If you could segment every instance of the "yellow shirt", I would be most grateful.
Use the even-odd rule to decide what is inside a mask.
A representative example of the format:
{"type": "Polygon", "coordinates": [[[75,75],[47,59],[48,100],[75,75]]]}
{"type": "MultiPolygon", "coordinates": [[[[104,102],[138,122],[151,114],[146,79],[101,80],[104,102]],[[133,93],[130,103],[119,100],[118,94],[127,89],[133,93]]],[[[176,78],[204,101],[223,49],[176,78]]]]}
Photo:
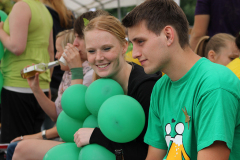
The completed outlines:
{"type": "Polygon", "coordinates": [[[226,67],[227,67],[234,72],[239,79],[240,79],[240,58],[237,58],[235,59],[229,63],[226,67]]]}

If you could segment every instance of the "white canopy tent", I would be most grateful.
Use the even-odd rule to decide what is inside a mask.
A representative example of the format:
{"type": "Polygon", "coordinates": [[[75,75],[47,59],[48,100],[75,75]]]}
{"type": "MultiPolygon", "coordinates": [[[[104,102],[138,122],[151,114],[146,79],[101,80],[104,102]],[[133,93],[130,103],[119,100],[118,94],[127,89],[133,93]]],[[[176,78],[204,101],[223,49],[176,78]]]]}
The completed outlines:
{"type": "MultiPolygon", "coordinates": [[[[119,14],[118,18],[121,19],[120,15],[121,11],[120,8],[123,7],[134,6],[138,5],[144,1],[146,0],[64,0],[65,4],[67,7],[69,9],[73,11],[78,15],[82,14],[83,13],[92,9],[92,10],[97,9],[107,9],[118,8],[118,14],[119,14]]],[[[180,1],[180,0],[173,0],[176,1],[179,5],[180,1]]]]}
{"type": "Polygon", "coordinates": [[[67,8],[73,11],[78,15],[79,15],[94,8],[97,9],[106,9],[117,8],[130,6],[134,6],[138,5],[144,1],[145,0],[64,0],[65,4],[66,4],[67,8]]]}

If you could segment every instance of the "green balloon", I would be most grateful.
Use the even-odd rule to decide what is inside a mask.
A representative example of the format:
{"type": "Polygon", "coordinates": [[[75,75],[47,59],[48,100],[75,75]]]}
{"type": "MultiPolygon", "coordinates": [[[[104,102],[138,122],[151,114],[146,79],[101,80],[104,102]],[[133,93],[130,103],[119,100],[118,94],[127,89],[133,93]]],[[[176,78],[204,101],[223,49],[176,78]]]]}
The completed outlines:
{"type": "Polygon", "coordinates": [[[44,160],[77,160],[79,156],[80,150],[83,148],[78,148],[75,143],[70,143],[71,142],[67,143],[63,143],[56,146],[50,149],[45,155],[43,159],[44,160]]]}
{"type": "Polygon", "coordinates": [[[64,92],[61,99],[61,103],[62,107],[66,114],[72,118],[77,119],[83,121],[90,115],[90,113],[87,108],[85,102],[85,95],[87,88],[85,85],[80,84],[76,84],[67,88],[64,92]]]}
{"type": "Polygon", "coordinates": [[[82,128],[83,122],[79,120],[74,119],[70,117],[63,111],[59,114],[56,125],[59,136],[64,140],[62,141],[69,142],[74,142],[74,135],[78,129],[82,128]]]}
{"type": "Polygon", "coordinates": [[[115,95],[123,95],[124,93],[124,92],[121,86],[115,81],[111,79],[107,79],[103,78],[95,81],[89,86],[86,92],[85,99],[86,105],[88,109],[92,114],[93,115],[97,117],[99,109],[105,100],[106,100],[110,97],[114,96],[115,95]]]}
{"type": "Polygon", "coordinates": [[[90,115],[84,120],[83,125],[82,129],[83,128],[91,128],[100,127],[98,125],[97,118],[95,116],[91,115],[90,115]]]}
{"type": "Polygon", "coordinates": [[[0,10],[0,13],[1,21],[3,21],[3,22],[7,19],[7,15],[4,11],[0,10]]]}
{"type": "Polygon", "coordinates": [[[97,144],[90,144],[85,146],[81,149],[78,160],[114,160],[116,159],[114,154],[105,148],[97,144]]]}
{"type": "Polygon", "coordinates": [[[133,140],[139,136],[142,131],[144,127],[145,121],[145,116],[144,111],[142,107],[138,101],[131,97],[126,95],[116,95],[106,100],[102,105],[99,111],[98,118],[98,122],[100,129],[105,136],[109,139],[115,142],[122,143],[128,142],[133,140]]]}
{"type": "MultiPolygon", "coordinates": [[[[4,22],[7,18],[7,15],[4,11],[0,10],[0,14],[1,20],[2,21],[4,22]]],[[[4,47],[1,41],[0,42],[0,59],[2,59],[4,52],[4,47]]]]}
{"type": "Polygon", "coordinates": [[[0,60],[1,60],[4,54],[4,47],[1,41],[0,42],[0,60]]]}
{"type": "Polygon", "coordinates": [[[1,92],[3,85],[3,76],[0,70],[0,104],[1,102],[1,92]]]}

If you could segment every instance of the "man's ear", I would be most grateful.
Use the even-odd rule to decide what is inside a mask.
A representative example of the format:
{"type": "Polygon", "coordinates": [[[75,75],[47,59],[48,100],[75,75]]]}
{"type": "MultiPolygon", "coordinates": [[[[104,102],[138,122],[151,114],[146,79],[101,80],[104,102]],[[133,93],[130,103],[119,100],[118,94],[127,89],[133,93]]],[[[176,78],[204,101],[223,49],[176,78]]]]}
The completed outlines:
{"type": "Polygon", "coordinates": [[[173,28],[170,26],[166,26],[163,30],[164,33],[166,38],[167,44],[167,46],[173,45],[172,44],[174,40],[174,36],[175,37],[173,28]]]}
{"type": "Polygon", "coordinates": [[[216,58],[216,53],[212,50],[210,50],[207,55],[207,57],[211,62],[215,62],[216,58]]]}

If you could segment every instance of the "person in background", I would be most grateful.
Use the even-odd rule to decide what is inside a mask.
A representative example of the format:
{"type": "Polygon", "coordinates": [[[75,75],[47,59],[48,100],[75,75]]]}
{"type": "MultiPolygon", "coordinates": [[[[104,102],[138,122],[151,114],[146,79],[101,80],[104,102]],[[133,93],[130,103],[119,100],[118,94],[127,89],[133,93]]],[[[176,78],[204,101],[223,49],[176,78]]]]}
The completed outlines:
{"type": "MultiPolygon", "coordinates": [[[[94,12],[90,11],[83,14],[77,18],[74,24],[74,32],[75,38],[73,44],[68,43],[64,50],[58,50],[59,47],[55,46],[60,53],[55,57],[59,59],[63,52],[67,54],[63,56],[67,62],[69,70],[71,70],[71,85],[76,84],[90,85],[92,81],[93,70],[88,66],[86,49],[82,30],[85,28],[83,18],[90,20],[100,15],[105,15],[109,13],[105,11],[98,10],[94,12]],[[87,72],[83,78],[74,78],[81,71],[83,66],[83,72],[87,72]],[[76,48],[78,48],[78,52],[76,48]],[[74,75],[75,72],[75,76],[74,75]]],[[[18,143],[13,155],[13,160],[20,160],[31,159],[38,160],[36,159],[42,160],[45,154],[53,147],[64,142],[55,141],[51,140],[42,140],[41,133],[31,136],[26,136],[26,138],[35,138],[35,139],[26,139],[25,141],[25,136],[23,136],[23,140],[19,143],[18,143]],[[37,140],[36,137],[41,137],[37,140]]],[[[51,107],[47,104],[43,106],[46,113],[56,122],[58,116],[62,110],[60,102],[61,102],[61,97],[57,97],[59,98],[55,101],[55,104],[49,100],[45,100],[52,103],[51,107]]],[[[56,131],[56,127],[55,127],[46,132],[46,138],[52,138],[51,135],[57,135],[56,131]]],[[[65,75],[69,81],[70,75],[66,73],[65,75]]],[[[62,88],[59,89],[59,94],[62,94],[62,88]]],[[[43,103],[46,101],[44,100],[38,99],[43,103]]],[[[18,137],[13,141],[22,139],[18,137]]],[[[13,151],[14,145],[11,150],[11,154],[13,151]]],[[[38,98],[38,93],[34,95],[38,98]]],[[[64,41],[64,46],[66,43],[66,41],[64,41]]],[[[57,40],[56,44],[59,44],[57,40]]],[[[63,87],[66,89],[67,86],[63,87]]],[[[61,68],[65,66],[61,66],[61,68]]],[[[65,83],[65,81],[61,83],[65,83]]],[[[62,40],[57,39],[60,41],[62,40]]]]}
{"type": "MultiPolygon", "coordinates": [[[[44,95],[39,86],[39,82],[37,81],[36,82],[31,79],[28,80],[30,87],[36,88],[38,89],[34,89],[36,95],[37,92],[41,93],[39,95],[37,94],[38,99],[36,100],[40,101],[41,106],[47,114],[51,117],[53,121],[56,121],[58,114],[62,111],[61,102],[60,104],[62,94],[71,84],[71,73],[68,66],[63,66],[65,65],[60,64],[61,69],[65,72],[63,76],[62,81],[59,87],[58,97],[55,102],[55,103],[49,100],[47,96],[44,95]],[[44,104],[41,102],[45,102],[44,104]]],[[[52,139],[58,137],[58,135],[56,127],[53,127],[53,128],[34,134],[17,137],[16,138],[12,140],[7,149],[7,160],[12,160],[12,158],[15,148],[17,145],[21,140],[32,139],[52,139]]],[[[74,39],[74,34],[73,30],[67,30],[60,32],[56,37],[56,47],[57,51],[56,58],[58,59],[60,58],[67,43],[73,43],[74,39]]],[[[37,80],[38,78],[38,73],[36,79],[37,80]]]]}
{"type": "MultiPolygon", "coordinates": [[[[52,17],[53,21],[53,33],[54,51],[54,55],[56,55],[56,47],[55,49],[56,36],[59,32],[64,31],[62,30],[73,28],[74,18],[73,12],[69,11],[62,0],[57,0],[59,1],[53,0],[41,0],[42,3],[46,6],[52,17]]],[[[55,101],[58,95],[58,88],[62,79],[63,73],[64,73],[60,68],[60,66],[58,66],[54,67],[50,85],[51,93],[51,100],[54,101],[55,101]]],[[[54,126],[54,122],[51,121],[50,116],[49,118],[46,114],[45,119],[45,120],[43,124],[42,129],[49,129],[53,127],[54,126]]],[[[56,57],[55,60],[57,60],[56,57]]]]}
{"type": "Polygon", "coordinates": [[[149,75],[145,74],[142,67],[134,63],[130,63],[126,62],[125,58],[125,54],[127,50],[128,46],[127,40],[125,38],[125,32],[124,28],[121,23],[118,19],[112,16],[100,16],[91,20],[85,28],[84,33],[84,37],[86,46],[88,61],[90,65],[98,76],[102,78],[109,78],[114,80],[120,84],[123,89],[125,95],[127,95],[137,100],[141,105],[145,113],[146,120],[144,128],[140,135],[134,140],[126,143],[117,143],[110,140],[103,134],[99,128],[82,128],[77,131],[74,136],[74,140],[77,146],[80,147],[90,144],[97,144],[102,146],[114,153],[115,149],[123,149],[123,154],[125,160],[145,160],[147,154],[148,146],[143,142],[143,138],[146,131],[150,99],[151,92],[153,87],[158,79],[161,77],[161,73],[149,75]]]}
{"type": "Polygon", "coordinates": [[[195,50],[195,53],[202,57],[206,57],[207,58],[211,61],[215,63],[221,64],[225,66],[230,63],[230,62],[236,58],[238,58],[240,54],[240,52],[236,45],[235,40],[236,38],[229,34],[223,33],[217,33],[219,34],[215,34],[212,38],[209,38],[209,36],[205,36],[201,38],[195,50]]]}
{"type": "MultiPolygon", "coordinates": [[[[227,67],[234,72],[236,76],[240,79],[240,56],[236,58],[232,61],[225,67],[227,67]]],[[[240,51],[240,31],[239,33],[235,40],[236,46],[237,46],[239,51],[240,51]]]]}
{"type": "Polygon", "coordinates": [[[197,0],[197,2],[195,12],[194,24],[191,32],[190,41],[190,45],[193,50],[195,50],[196,46],[202,36],[209,36],[211,37],[218,33],[227,33],[233,35],[234,37],[237,35],[240,28],[240,9],[239,11],[240,5],[240,1],[238,0],[197,0]]]}
{"type": "MultiPolygon", "coordinates": [[[[41,0],[44,5],[46,6],[52,17],[53,21],[53,34],[54,50],[55,56],[56,54],[56,49],[55,45],[56,39],[56,35],[60,32],[64,30],[73,28],[74,18],[73,12],[67,9],[63,1],[64,0],[57,0],[59,1],[53,0],[41,0]]],[[[62,77],[64,72],[60,69],[60,66],[56,66],[55,68],[54,66],[53,74],[51,80],[50,87],[51,89],[52,99],[54,102],[58,95],[58,88],[61,82],[62,77]]],[[[55,60],[57,60],[56,57],[55,60]]]]}
{"type": "Polygon", "coordinates": [[[174,159],[197,160],[215,159],[228,160],[237,160],[240,156],[240,133],[240,81],[227,67],[214,63],[209,60],[194,53],[189,44],[188,27],[188,22],[186,16],[180,7],[173,0],[146,0],[138,6],[133,9],[122,21],[123,25],[128,28],[129,39],[133,44],[133,58],[138,58],[147,74],[155,73],[160,70],[166,74],[155,84],[152,92],[149,113],[149,118],[147,131],[143,141],[149,145],[148,154],[146,160],[174,159]]]}
{"type": "MultiPolygon", "coordinates": [[[[34,134],[41,131],[41,127],[45,117],[45,114],[36,99],[26,80],[21,77],[20,72],[23,68],[29,65],[41,63],[48,63],[49,61],[53,61],[54,57],[52,28],[53,22],[50,14],[44,5],[39,0],[14,0],[18,3],[15,3],[8,17],[4,23],[0,21],[0,40],[6,49],[3,57],[1,61],[1,70],[3,74],[4,83],[1,95],[2,112],[1,115],[2,122],[1,133],[1,143],[9,143],[13,138],[23,135],[34,134]]],[[[50,72],[49,70],[39,76],[39,82],[41,90],[48,96],[49,87],[51,79],[50,72]]]]}

